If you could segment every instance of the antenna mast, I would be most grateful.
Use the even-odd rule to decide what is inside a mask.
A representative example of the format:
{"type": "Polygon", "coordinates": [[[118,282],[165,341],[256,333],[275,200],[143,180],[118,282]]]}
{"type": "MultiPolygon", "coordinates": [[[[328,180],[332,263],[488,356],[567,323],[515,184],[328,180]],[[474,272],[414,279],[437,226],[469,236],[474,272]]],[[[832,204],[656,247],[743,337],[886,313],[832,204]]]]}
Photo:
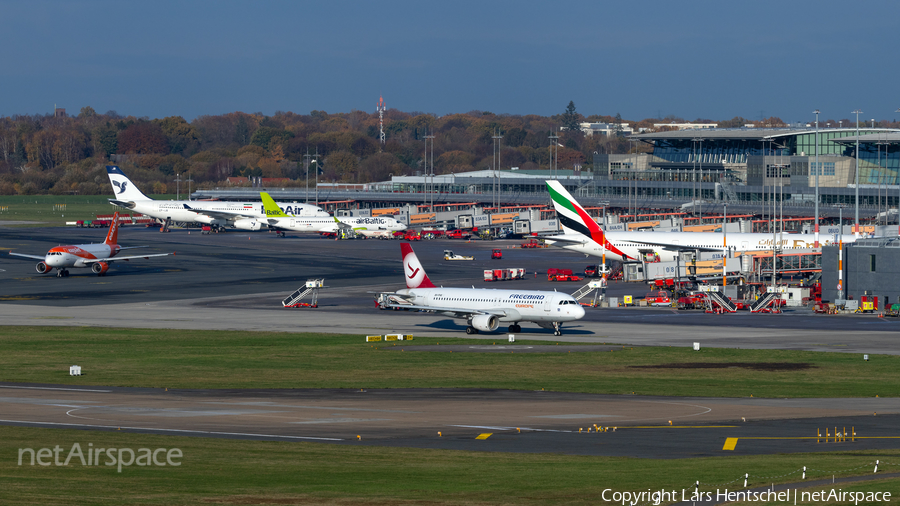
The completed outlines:
{"type": "Polygon", "coordinates": [[[376,108],[379,114],[380,132],[380,141],[383,147],[385,143],[385,133],[383,127],[383,114],[385,110],[385,104],[381,96],[376,106],[376,108]]]}

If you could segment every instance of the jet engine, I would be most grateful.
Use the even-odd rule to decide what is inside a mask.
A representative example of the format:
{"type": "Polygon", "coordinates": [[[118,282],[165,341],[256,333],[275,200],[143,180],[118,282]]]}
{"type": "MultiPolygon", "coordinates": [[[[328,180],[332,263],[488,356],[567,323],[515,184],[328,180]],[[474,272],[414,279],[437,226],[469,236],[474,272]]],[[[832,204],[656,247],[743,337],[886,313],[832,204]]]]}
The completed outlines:
{"type": "Polygon", "coordinates": [[[257,231],[267,227],[268,225],[256,219],[242,219],[234,221],[233,227],[242,230],[257,231]]]}
{"type": "Polygon", "coordinates": [[[499,318],[495,315],[486,315],[477,315],[472,318],[471,323],[472,326],[480,331],[495,331],[499,326],[499,318]]]}
{"type": "Polygon", "coordinates": [[[36,271],[41,274],[47,273],[51,271],[53,267],[47,265],[46,263],[42,261],[43,262],[38,262],[36,265],[36,271]]]}
{"type": "Polygon", "coordinates": [[[93,272],[101,276],[105,275],[109,268],[109,264],[105,262],[97,262],[92,264],[91,268],[93,272]]]}

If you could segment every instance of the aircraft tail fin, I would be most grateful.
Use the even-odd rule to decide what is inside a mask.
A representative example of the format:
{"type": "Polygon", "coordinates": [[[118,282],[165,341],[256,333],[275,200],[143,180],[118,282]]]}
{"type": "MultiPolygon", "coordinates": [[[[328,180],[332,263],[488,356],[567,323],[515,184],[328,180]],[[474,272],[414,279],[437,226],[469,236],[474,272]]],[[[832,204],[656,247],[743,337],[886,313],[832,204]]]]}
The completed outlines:
{"type": "Polygon", "coordinates": [[[262,200],[266,216],[270,218],[277,218],[290,217],[289,215],[285,214],[277,204],[271,197],[268,193],[264,192],[260,192],[260,196],[262,200]]]}
{"type": "Polygon", "coordinates": [[[117,244],[117,238],[119,226],[119,219],[118,212],[114,213],[112,222],[111,222],[107,236],[105,240],[105,244],[109,245],[113,245],[117,244]]]}
{"type": "Polygon", "coordinates": [[[613,245],[609,243],[601,227],[568,192],[559,181],[551,180],[546,182],[552,201],[561,225],[567,234],[579,234],[584,235],[603,247],[611,250],[618,251],[613,245]]]}
{"type": "Polygon", "coordinates": [[[401,243],[401,251],[404,268],[404,272],[407,288],[434,288],[435,286],[428,277],[411,246],[410,243],[401,243]]]}
{"type": "Polygon", "coordinates": [[[108,177],[113,188],[114,194],[118,200],[129,201],[148,201],[153,200],[141,192],[136,186],[121,170],[118,166],[106,166],[108,177]]]}

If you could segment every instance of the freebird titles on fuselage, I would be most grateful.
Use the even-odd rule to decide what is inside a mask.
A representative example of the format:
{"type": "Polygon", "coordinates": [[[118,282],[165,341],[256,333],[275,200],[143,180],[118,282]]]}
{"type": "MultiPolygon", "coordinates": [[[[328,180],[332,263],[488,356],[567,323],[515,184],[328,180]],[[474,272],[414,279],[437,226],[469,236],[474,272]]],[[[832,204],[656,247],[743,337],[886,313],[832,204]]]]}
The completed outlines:
{"type": "Polygon", "coordinates": [[[513,333],[521,332],[520,322],[532,322],[543,328],[552,329],[557,337],[561,334],[562,323],[579,320],[585,315],[584,308],[570,295],[561,292],[439,287],[430,280],[409,243],[401,243],[401,251],[407,288],[393,292],[380,294],[380,307],[384,309],[413,309],[467,320],[466,332],[470,334],[497,331],[501,323],[509,323],[508,330],[513,333]]]}

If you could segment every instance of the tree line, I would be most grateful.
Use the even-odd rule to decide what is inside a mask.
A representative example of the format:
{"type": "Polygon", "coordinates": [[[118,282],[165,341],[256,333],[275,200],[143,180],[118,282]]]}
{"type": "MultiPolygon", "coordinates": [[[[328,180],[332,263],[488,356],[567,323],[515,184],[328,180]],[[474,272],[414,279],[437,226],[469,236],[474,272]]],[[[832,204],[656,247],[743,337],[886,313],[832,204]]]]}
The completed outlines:
{"type": "MultiPolygon", "coordinates": [[[[330,113],[315,110],[306,115],[280,111],[272,115],[238,112],[200,116],[190,122],[178,116],[155,119],[122,116],[112,110],[101,115],[87,105],[76,115],[17,115],[0,118],[0,194],[104,194],[109,192],[105,166],[115,162],[148,193],[171,193],[176,174],[200,187],[221,186],[228,177],[239,176],[290,179],[279,186],[304,186],[306,179],[329,182],[362,183],[387,180],[393,175],[417,175],[425,171],[425,135],[433,135],[434,173],[445,174],[492,168],[495,146],[493,137],[500,133],[501,168],[518,167],[522,170],[550,168],[552,141],[558,142],[558,168],[592,164],[593,153],[627,153],[631,150],[649,151],[650,146],[630,143],[621,136],[585,136],[577,127],[580,122],[604,122],[636,128],[649,127],[659,119],[648,119],[636,122],[613,116],[578,114],[572,101],[562,113],[551,116],[494,114],[485,110],[443,116],[389,109],[384,112],[385,143],[381,145],[379,114],[355,110],[348,113],[330,113]]],[[[750,121],[736,117],[729,123],[739,126],[750,121]]],[[[668,117],[663,122],[684,120],[668,117]]]]}

